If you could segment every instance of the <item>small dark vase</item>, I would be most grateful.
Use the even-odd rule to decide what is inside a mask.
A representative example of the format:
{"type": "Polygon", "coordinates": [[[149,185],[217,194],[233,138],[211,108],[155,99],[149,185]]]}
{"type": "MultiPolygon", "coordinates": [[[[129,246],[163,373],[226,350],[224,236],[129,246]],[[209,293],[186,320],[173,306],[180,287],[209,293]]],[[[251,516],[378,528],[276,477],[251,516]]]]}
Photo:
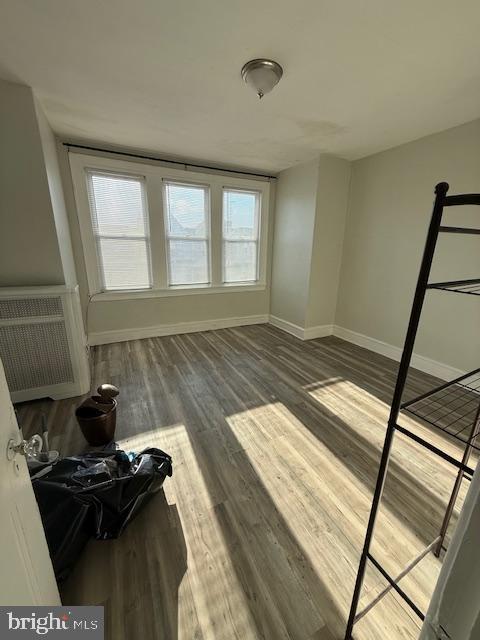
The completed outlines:
{"type": "Polygon", "coordinates": [[[96,447],[106,445],[113,441],[115,436],[117,402],[115,399],[119,392],[117,388],[112,385],[102,385],[97,389],[98,395],[87,399],[76,409],[75,413],[78,423],[83,434],[89,445],[96,447]]]}

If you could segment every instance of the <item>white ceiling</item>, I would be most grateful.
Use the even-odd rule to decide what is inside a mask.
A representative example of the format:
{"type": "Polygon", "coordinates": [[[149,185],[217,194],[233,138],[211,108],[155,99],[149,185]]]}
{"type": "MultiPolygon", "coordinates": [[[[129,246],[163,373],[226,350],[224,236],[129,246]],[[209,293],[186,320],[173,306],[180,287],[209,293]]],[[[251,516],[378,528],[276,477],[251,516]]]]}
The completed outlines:
{"type": "Polygon", "coordinates": [[[175,156],[272,171],[276,171],[329,152],[352,160],[480,117],[480,2],[476,0],[50,0],[0,0],[0,78],[33,86],[55,131],[64,137],[102,142],[175,156]],[[259,55],[274,58],[285,68],[280,84],[260,102],[242,82],[239,71],[244,62],[259,55]]]}

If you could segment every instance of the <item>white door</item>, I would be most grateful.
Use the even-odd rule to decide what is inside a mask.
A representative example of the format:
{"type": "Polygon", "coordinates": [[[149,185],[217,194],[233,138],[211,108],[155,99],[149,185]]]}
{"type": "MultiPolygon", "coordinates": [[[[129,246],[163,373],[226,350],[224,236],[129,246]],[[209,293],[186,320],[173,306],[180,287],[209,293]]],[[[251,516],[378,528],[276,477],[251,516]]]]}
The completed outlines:
{"type": "Polygon", "coordinates": [[[39,511],[30,480],[25,458],[18,452],[11,461],[7,456],[8,441],[13,438],[17,444],[21,439],[13,407],[11,403],[2,363],[0,362],[0,605],[59,605],[60,600],[39,511]]]}

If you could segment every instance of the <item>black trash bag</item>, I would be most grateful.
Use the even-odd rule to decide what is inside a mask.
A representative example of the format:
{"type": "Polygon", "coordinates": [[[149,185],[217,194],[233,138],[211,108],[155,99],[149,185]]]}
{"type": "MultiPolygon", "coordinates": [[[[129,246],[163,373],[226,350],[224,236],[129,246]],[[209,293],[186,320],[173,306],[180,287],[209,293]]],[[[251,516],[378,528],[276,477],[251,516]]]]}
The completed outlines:
{"type": "Polygon", "coordinates": [[[78,456],[61,459],[45,474],[32,478],[32,484],[38,503],[57,580],[61,582],[68,576],[75,562],[89,538],[106,539],[117,538],[146,502],[161,488],[166,477],[172,475],[172,461],[169,455],[156,448],[149,448],[136,455],[132,461],[123,450],[110,452],[93,452],[78,456]]]}

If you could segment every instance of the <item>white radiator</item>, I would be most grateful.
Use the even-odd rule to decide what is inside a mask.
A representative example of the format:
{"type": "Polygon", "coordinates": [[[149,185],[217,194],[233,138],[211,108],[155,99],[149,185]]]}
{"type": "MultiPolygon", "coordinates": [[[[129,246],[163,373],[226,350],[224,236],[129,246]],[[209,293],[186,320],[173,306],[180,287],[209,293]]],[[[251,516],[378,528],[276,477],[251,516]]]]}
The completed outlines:
{"type": "Polygon", "coordinates": [[[89,359],[81,315],[78,286],[72,289],[62,286],[51,287],[0,288],[0,358],[3,364],[13,403],[37,398],[48,397],[56,399],[78,396],[88,392],[90,387],[89,359]]]}

